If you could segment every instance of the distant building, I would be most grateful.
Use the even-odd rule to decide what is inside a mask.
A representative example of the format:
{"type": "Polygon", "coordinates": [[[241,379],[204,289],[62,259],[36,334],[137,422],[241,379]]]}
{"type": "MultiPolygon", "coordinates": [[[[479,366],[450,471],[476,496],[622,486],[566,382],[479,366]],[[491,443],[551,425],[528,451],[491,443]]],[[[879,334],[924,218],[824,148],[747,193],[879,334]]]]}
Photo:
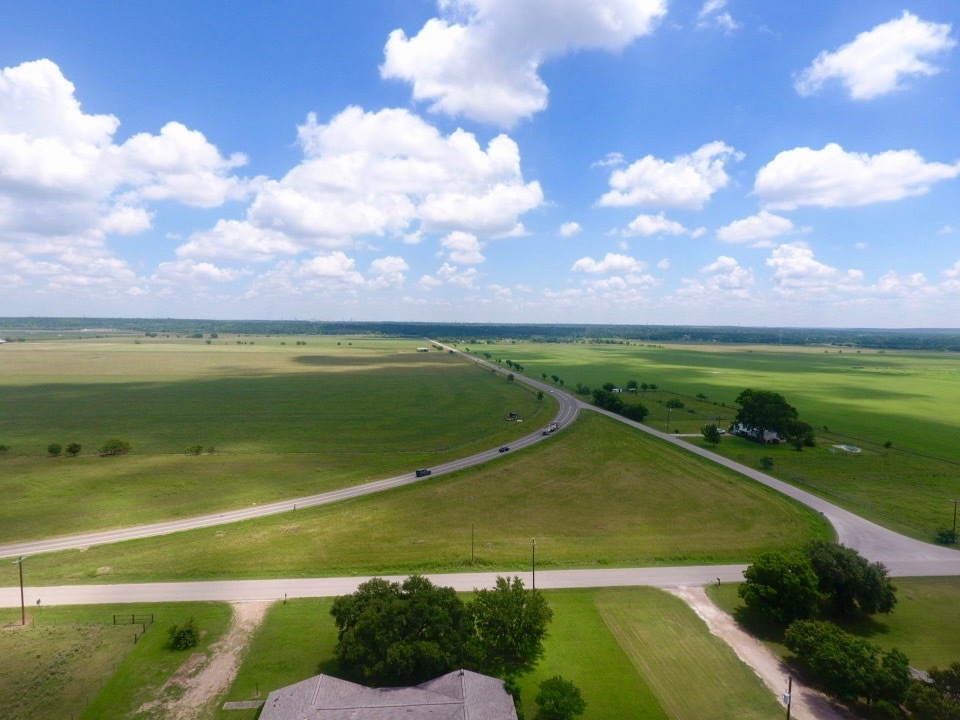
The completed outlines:
{"type": "Polygon", "coordinates": [[[732,426],[731,431],[733,434],[767,444],[780,444],[784,439],[776,432],[768,430],[763,431],[763,435],[761,438],[759,428],[738,423],[732,426]]]}
{"type": "Polygon", "coordinates": [[[418,352],[429,352],[429,348],[427,347],[417,347],[416,350],[418,352]]]}
{"type": "Polygon", "coordinates": [[[270,693],[258,720],[404,720],[518,720],[511,696],[507,693],[501,680],[465,670],[458,670],[413,687],[387,688],[372,688],[324,675],[319,675],[270,693]]]}

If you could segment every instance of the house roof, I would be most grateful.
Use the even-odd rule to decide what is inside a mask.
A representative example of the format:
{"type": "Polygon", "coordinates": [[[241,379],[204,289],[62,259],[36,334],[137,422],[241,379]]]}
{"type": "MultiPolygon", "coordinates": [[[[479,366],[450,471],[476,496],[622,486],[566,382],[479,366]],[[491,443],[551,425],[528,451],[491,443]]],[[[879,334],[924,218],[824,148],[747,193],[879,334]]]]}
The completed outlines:
{"type": "Polygon", "coordinates": [[[319,675],[269,693],[259,720],[394,720],[398,718],[405,720],[517,720],[513,702],[498,679],[465,670],[458,670],[413,687],[387,688],[372,688],[324,675],[319,675]]]}

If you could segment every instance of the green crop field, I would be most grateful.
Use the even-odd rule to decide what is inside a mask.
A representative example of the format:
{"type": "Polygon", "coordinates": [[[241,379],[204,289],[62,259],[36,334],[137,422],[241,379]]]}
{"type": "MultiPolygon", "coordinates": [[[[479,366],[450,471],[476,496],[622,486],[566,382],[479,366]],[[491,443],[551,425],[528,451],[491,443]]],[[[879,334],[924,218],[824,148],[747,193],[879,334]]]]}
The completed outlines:
{"type": "Polygon", "coordinates": [[[415,352],[424,342],[354,338],[324,338],[305,341],[275,338],[205,341],[144,339],[5,344],[0,350],[0,443],[11,448],[0,456],[0,541],[23,540],[195,515],[321,492],[436,464],[507,442],[553,417],[556,405],[548,396],[541,402],[525,387],[488,374],[445,352],[415,352]],[[130,442],[133,452],[124,457],[99,457],[94,450],[112,437],[130,442]],[[78,457],[48,457],[47,446],[77,442],[84,448],[78,457]],[[505,421],[508,412],[516,412],[527,424],[505,421]],[[205,448],[200,456],[184,453],[193,444],[205,448]]]}
{"type": "MultiPolygon", "coordinates": [[[[842,624],[845,629],[885,649],[898,648],[906,654],[912,667],[926,670],[933,666],[945,667],[954,662],[960,662],[960,607],[957,600],[960,595],[960,577],[910,578],[894,578],[897,589],[898,604],[892,613],[842,624]]],[[[748,630],[752,631],[775,652],[785,657],[790,654],[781,641],[783,628],[759,622],[748,613],[744,614],[745,606],[737,594],[738,584],[730,583],[719,588],[711,586],[707,590],[710,596],[722,609],[740,619],[748,630]]]]}
{"type": "MultiPolygon", "coordinates": [[[[455,571],[473,568],[520,569],[528,567],[530,538],[537,538],[539,567],[616,567],[743,562],[768,549],[796,547],[815,537],[830,537],[832,532],[821,516],[761,485],[608,418],[590,412],[547,442],[502,456],[491,463],[380,494],[230,525],[61,553],[32,556],[24,566],[30,584],[262,577],[307,577],[328,575],[455,571]],[[474,561],[471,565],[471,527],[474,535],[474,561]]],[[[14,569],[0,568],[0,584],[15,584],[14,569]]]]}
{"type": "MultiPolygon", "coordinates": [[[[923,540],[932,540],[937,528],[951,525],[953,506],[950,501],[960,495],[960,416],[954,410],[960,403],[960,357],[955,353],[919,353],[803,347],[695,345],[673,346],[510,343],[480,347],[494,357],[521,363],[526,373],[536,377],[557,375],[569,391],[579,384],[596,388],[608,381],[623,387],[630,380],[657,386],[657,390],[637,393],[651,411],[646,424],[661,430],[695,433],[707,422],[729,423],[736,414],[735,398],[745,387],[781,392],[817,432],[818,449],[798,452],[787,446],[765,448],[747,441],[727,437],[716,449],[722,454],[754,465],[764,453],[775,459],[773,474],[808,489],[870,519],[923,540]],[[848,455],[834,445],[852,445],[863,449],[859,455],[848,455]],[[666,400],[679,399],[685,407],[668,411],[666,400]]],[[[623,394],[625,401],[635,402],[633,394],[623,394]]]]}

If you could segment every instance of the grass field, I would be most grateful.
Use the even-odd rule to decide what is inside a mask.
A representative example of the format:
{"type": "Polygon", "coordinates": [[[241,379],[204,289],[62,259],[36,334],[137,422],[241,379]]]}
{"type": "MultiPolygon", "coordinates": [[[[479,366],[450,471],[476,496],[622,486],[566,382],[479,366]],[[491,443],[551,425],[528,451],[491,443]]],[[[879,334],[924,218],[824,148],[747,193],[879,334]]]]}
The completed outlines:
{"type": "MultiPolygon", "coordinates": [[[[603,416],[586,411],[580,420],[547,442],[503,456],[491,463],[396,490],[324,507],[311,508],[231,525],[136,541],[31,557],[25,567],[28,585],[256,577],[283,577],[454,571],[472,568],[527,569],[531,537],[536,537],[538,568],[666,565],[743,562],[768,549],[796,547],[815,537],[830,537],[832,532],[821,516],[759,484],[603,416]],[[474,530],[474,565],[471,561],[471,526],[474,530]]],[[[0,584],[16,584],[15,569],[0,568],[0,584]]]]}
{"type": "MultiPolygon", "coordinates": [[[[648,587],[597,590],[551,591],[545,593],[555,614],[545,647],[547,652],[536,670],[522,679],[522,697],[527,718],[536,717],[535,699],[539,682],[557,673],[577,684],[588,704],[585,717],[595,720],[718,720],[732,717],[762,720],[779,716],[775,699],[721,641],[711,636],[703,623],[678,599],[648,587]]],[[[272,689],[296,682],[321,672],[337,673],[333,650],[336,640],[335,626],[329,615],[330,600],[300,600],[274,606],[268,614],[226,699],[235,700],[253,699],[259,683],[262,698],[272,689]]],[[[217,719],[254,720],[256,712],[222,711],[217,719]]]]}
{"type": "Polygon", "coordinates": [[[201,514],[329,490],[446,461],[511,440],[553,417],[556,405],[548,396],[541,402],[528,389],[476,369],[445,352],[417,353],[417,341],[332,338],[310,339],[305,347],[273,337],[238,344],[227,339],[208,346],[201,340],[85,341],[8,344],[0,351],[0,443],[11,447],[0,459],[0,541],[22,540],[201,514]],[[94,449],[114,436],[132,443],[133,453],[123,457],[98,458],[94,449]],[[78,442],[84,449],[77,458],[47,456],[48,444],[78,442]],[[201,456],[185,455],[184,449],[197,443],[206,449],[201,456]],[[506,422],[508,412],[517,412],[528,424],[506,422]]]}
{"type": "MultiPolygon", "coordinates": [[[[960,659],[960,577],[938,577],[934,578],[895,578],[898,600],[895,610],[890,615],[877,615],[861,621],[844,624],[845,629],[886,649],[897,647],[907,655],[913,668],[927,669],[935,665],[942,668],[960,659]]],[[[781,644],[782,628],[752,622],[737,594],[737,584],[729,583],[720,588],[710,587],[707,594],[727,612],[739,618],[776,652],[784,657],[790,652],[781,644]]]]}
{"type": "Polygon", "coordinates": [[[798,453],[787,446],[772,448],[726,438],[717,451],[752,464],[763,453],[775,458],[774,474],[882,524],[924,540],[932,540],[936,529],[952,522],[952,499],[960,497],[960,418],[953,410],[960,402],[960,356],[954,353],[906,353],[889,351],[757,346],[688,345],[676,346],[552,344],[515,343],[481,348],[495,357],[520,362],[531,376],[559,376],[568,390],[579,384],[597,387],[608,381],[624,387],[629,380],[658,385],[658,391],[639,392],[639,398],[651,411],[646,423],[661,430],[695,433],[707,422],[729,423],[736,414],[735,397],[745,388],[779,391],[817,431],[819,448],[798,453]],[[864,450],[859,456],[847,456],[831,447],[836,444],[851,444],[864,450]],[[686,407],[667,411],[667,399],[680,399],[686,407]]]}
{"type": "MultiPolygon", "coordinates": [[[[136,713],[139,707],[156,697],[164,683],[192,653],[166,649],[168,627],[194,616],[204,636],[195,652],[204,652],[219,638],[229,623],[230,609],[227,604],[205,603],[171,603],[166,604],[42,608],[31,610],[30,626],[22,628],[12,624],[0,630],[0,716],[10,720],[47,720],[51,718],[82,718],[86,720],[118,720],[135,716],[146,720],[152,715],[136,713]],[[141,631],[141,625],[112,625],[113,613],[125,616],[154,614],[155,621],[134,645],[134,634],[141,631]]],[[[19,612],[3,609],[0,613],[0,627],[19,621],[19,612]]]]}

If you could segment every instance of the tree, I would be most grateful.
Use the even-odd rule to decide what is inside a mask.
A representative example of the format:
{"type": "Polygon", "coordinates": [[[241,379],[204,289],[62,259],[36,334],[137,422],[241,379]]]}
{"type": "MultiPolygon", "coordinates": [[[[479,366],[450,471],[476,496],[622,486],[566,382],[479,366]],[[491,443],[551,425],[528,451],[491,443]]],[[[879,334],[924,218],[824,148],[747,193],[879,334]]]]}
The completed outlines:
{"type": "Polygon", "coordinates": [[[891,612],[897,603],[896,589],[888,577],[886,568],[881,562],[871,563],[854,550],[835,543],[820,540],[811,542],[805,549],[805,554],[809,559],[818,579],[818,589],[826,609],[834,615],[849,617],[861,613],[866,615],[891,612]]]}
{"type": "Polygon", "coordinates": [[[559,674],[541,682],[536,700],[539,709],[538,716],[539,720],[569,720],[585,712],[586,704],[579,689],[571,682],[564,679],[559,674]]]}
{"type": "Polygon", "coordinates": [[[0,444],[0,454],[6,454],[9,450],[10,449],[9,445],[4,444],[0,444]]]}
{"type": "Polygon", "coordinates": [[[542,390],[538,390],[536,394],[537,401],[539,402],[543,400],[544,395],[542,390]]]}
{"type": "Polygon", "coordinates": [[[745,582],[738,588],[738,594],[750,608],[773,620],[784,623],[813,617],[816,613],[818,600],[817,577],[808,558],[798,553],[771,552],[760,555],[744,572],[745,582]]]}
{"type": "Polygon", "coordinates": [[[761,468],[766,471],[772,470],[774,466],[775,462],[772,456],[764,455],[759,459],[759,463],[761,468]]]}
{"type": "Polygon", "coordinates": [[[681,409],[684,407],[684,403],[681,400],[674,398],[666,401],[665,406],[672,409],[681,409]]]}
{"type": "Polygon", "coordinates": [[[626,388],[630,391],[636,393],[639,386],[638,382],[635,380],[629,380],[626,385],[626,388]]]}
{"type": "Polygon", "coordinates": [[[203,445],[195,444],[190,446],[185,449],[185,454],[200,455],[203,450],[203,445]]]}
{"type": "Polygon", "coordinates": [[[706,424],[701,430],[704,440],[711,445],[715,446],[721,442],[722,438],[719,427],[715,424],[706,424]]]}
{"type": "Polygon", "coordinates": [[[52,443],[47,446],[48,454],[55,457],[60,455],[63,449],[61,444],[57,443],[52,443]]]}
{"type": "Polygon", "coordinates": [[[482,673],[503,677],[511,677],[528,672],[534,667],[544,652],[543,644],[553,613],[542,593],[535,590],[526,590],[521,578],[497,577],[494,589],[479,590],[469,607],[475,633],[470,642],[470,655],[475,665],[482,673]]]}
{"type": "Polygon", "coordinates": [[[798,620],[790,625],[785,634],[785,645],[796,654],[827,693],[841,700],[850,702],[863,698],[869,703],[880,700],[899,705],[903,701],[910,683],[909,662],[905,655],[895,648],[886,652],[866,641],[849,635],[833,623],[813,620],[798,620]]]}
{"type": "Polygon", "coordinates": [[[342,668],[366,684],[377,686],[403,686],[414,685],[444,674],[462,666],[465,659],[465,642],[470,626],[470,613],[453,588],[435,586],[422,576],[412,576],[400,583],[375,578],[360,585],[356,593],[338,597],[330,608],[338,629],[338,639],[335,652],[342,668]]]}
{"type": "Polygon", "coordinates": [[[795,437],[798,414],[796,408],[788,404],[781,394],[769,391],[745,389],[736,397],[736,402],[740,407],[735,419],[736,423],[752,430],[755,437],[762,440],[767,430],[785,438],[795,437]]]}
{"type": "Polygon", "coordinates": [[[509,382],[513,382],[515,378],[513,373],[509,373],[506,377],[506,380],[509,382]]]}
{"type": "Polygon", "coordinates": [[[70,442],[66,447],[65,451],[68,455],[72,457],[76,457],[80,452],[82,448],[81,444],[74,442],[70,442]]]}
{"type": "Polygon", "coordinates": [[[954,662],[945,671],[934,667],[929,670],[930,683],[916,682],[908,690],[905,701],[905,706],[914,717],[926,720],[960,720],[960,663],[954,662]]]}
{"type": "Polygon", "coordinates": [[[192,616],[182,625],[173,625],[168,629],[169,645],[173,650],[182,650],[194,647],[198,644],[200,635],[195,621],[192,616]]]}
{"type": "Polygon", "coordinates": [[[614,383],[608,381],[601,386],[603,390],[612,393],[616,386],[614,383]]]}
{"type": "Polygon", "coordinates": [[[114,438],[107,441],[101,446],[98,449],[98,454],[102,456],[115,456],[128,454],[132,449],[130,443],[119,439],[114,438]]]}

